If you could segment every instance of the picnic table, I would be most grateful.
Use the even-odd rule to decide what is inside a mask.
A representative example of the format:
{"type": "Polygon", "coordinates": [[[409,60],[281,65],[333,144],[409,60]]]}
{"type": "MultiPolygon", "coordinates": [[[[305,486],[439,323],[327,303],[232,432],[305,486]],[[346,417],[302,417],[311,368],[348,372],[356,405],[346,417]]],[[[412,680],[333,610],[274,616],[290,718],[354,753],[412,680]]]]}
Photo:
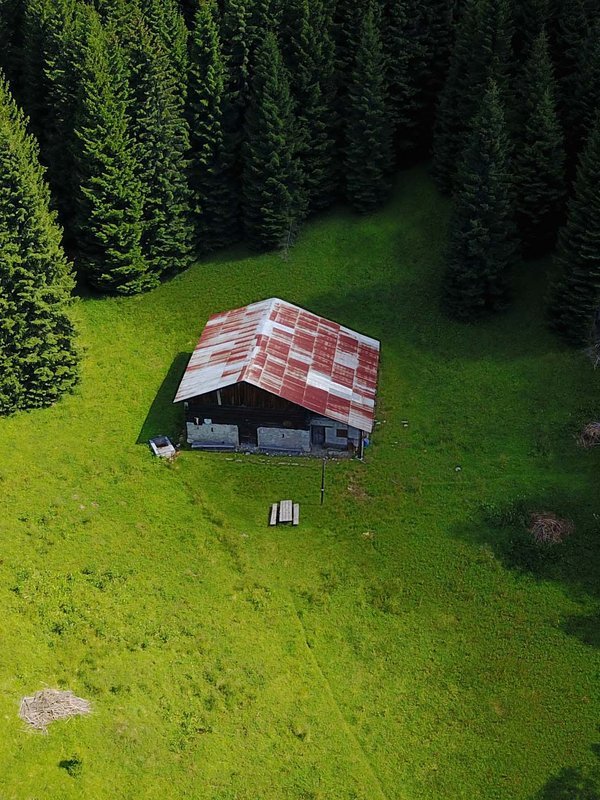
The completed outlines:
{"type": "Polygon", "coordinates": [[[269,525],[274,526],[278,524],[291,524],[296,527],[299,523],[299,504],[291,502],[293,500],[282,500],[278,503],[273,503],[270,510],[269,525]]]}

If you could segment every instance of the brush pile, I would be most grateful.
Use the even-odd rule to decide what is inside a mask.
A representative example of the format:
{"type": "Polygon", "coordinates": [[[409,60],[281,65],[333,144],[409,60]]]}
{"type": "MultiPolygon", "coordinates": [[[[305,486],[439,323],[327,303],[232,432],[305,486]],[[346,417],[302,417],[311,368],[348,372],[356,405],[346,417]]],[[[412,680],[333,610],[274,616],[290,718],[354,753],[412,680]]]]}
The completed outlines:
{"type": "Polygon", "coordinates": [[[569,520],[560,519],[551,512],[536,512],[531,515],[531,522],[529,530],[535,542],[541,545],[553,545],[562,543],[567,537],[573,533],[574,527],[573,523],[569,520]]]}
{"type": "Polygon", "coordinates": [[[586,449],[600,445],[600,422],[589,422],[583,429],[579,437],[579,444],[586,449]]]}
{"type": "Polygon", "coordinates": [[[54,721],[91,713],[91,707],[89,701],[77,697],[70,691],[62,691],[51,689],[44,689],[29,697],[23,697],[20,705],[19,716],[34,729],[46,732],[47,725],[54,721]]]}

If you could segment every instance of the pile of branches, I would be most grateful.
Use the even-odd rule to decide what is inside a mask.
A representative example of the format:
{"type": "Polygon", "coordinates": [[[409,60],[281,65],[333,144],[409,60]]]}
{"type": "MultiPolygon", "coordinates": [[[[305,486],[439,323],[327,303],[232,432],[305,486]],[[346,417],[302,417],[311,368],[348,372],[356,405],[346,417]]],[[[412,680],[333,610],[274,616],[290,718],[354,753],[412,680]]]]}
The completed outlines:
{"type": "Polygon", "coordinates": [[[554,514],[550,512],[536,512],[531,514],[531,518],[529,530],[535,542],[541,545],[553,545],[562,543],[567,537],[573,533],[574,527],[572,521],[559,518],[554,514]]]}
{"type": "Polygon", "coordinates": [[[45,732],[48,724],[58,720],[91,713],[91,707],[89,701],[76,696],[70,691],[62,691],[51,689],[44,689],[29,697],[23,697],[20,705],[19,716],[32,727],[45,732]]]}
{"type": "Polygon", "coordinates": [[[600,445],[600,422],[589,422],[583,429],[579,437],[579,442],[582,447],[589,448],[600,445]]]}

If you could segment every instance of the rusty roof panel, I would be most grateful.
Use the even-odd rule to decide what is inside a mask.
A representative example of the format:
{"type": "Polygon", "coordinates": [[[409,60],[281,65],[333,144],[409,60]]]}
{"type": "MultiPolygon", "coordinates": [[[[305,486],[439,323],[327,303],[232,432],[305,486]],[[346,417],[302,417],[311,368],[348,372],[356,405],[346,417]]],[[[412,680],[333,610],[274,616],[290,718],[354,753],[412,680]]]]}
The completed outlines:
{"type": "Polygon", "coordinates": [[[241,308],[217,314],[210,318],[193,353],[175,398],[177,402],[245,381],[324,416],[365,431],[372,431],[379,358],[379,342],[277,298],[273,298],[241,308]]]}

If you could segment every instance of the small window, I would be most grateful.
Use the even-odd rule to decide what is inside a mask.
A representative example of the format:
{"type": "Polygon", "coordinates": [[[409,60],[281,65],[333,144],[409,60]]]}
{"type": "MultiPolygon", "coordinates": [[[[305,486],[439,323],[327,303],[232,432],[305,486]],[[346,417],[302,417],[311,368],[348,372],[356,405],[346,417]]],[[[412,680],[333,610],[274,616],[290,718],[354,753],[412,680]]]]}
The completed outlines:
{"type": "Polygon", "coordinates": [[[337,432],[337,437],[340,438],[348,438],[348,429],[338,429],[337,432]]]}

